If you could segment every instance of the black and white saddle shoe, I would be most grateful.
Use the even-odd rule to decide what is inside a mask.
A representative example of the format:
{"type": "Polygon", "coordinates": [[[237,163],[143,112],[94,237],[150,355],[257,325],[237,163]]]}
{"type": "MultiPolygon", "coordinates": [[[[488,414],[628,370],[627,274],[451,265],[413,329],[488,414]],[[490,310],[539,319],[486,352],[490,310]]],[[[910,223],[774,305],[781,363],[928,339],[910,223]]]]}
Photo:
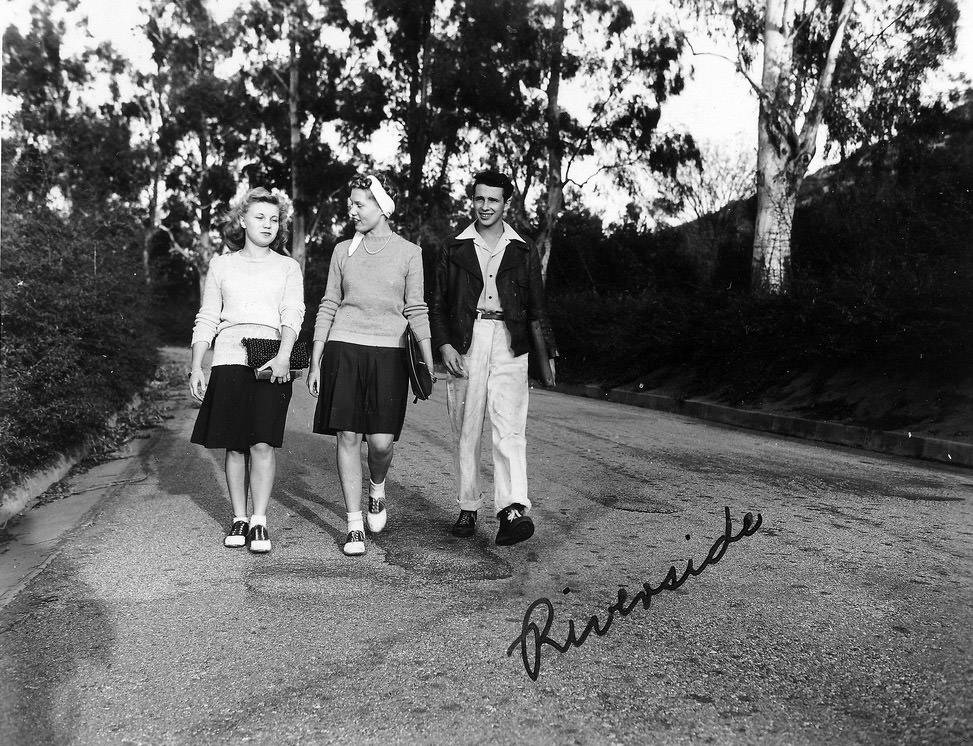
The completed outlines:
{"type": "Polygon", "coordinates": [[[348,533],[343,549],[344,554],[351,556],[357,556],[365,554],[365,537],[363,531],[355,530],[348,533]]]}
{"type": "Polygon", "coordinates": [[[249,530],[249,522],[240,520],[233,522],[230,530],[224,538],[224,546],[230,548],[239,548],[245,546],[247,542],[247,538],[249,530]]]}
{"type": "Polygon", "coordinates": [[[505,546],[512,545],[529,539],[534,534],[534,525],[531,519],[524,514],[524,506],[517,504],[513,504],[498,513],[500,525],[495,541],[496,545],[505,546]]]}
{"type": "Polygon", "coordinates": [[[463,510],[461,509],[459,517],[451,529],[451,533],[455,536],[462,538],[467,538],[474,535],[476,529],[477,511],[463,510]]]}
{"type": "Polygon", "coordinates": [[[368,510],[365,515],[366,523],[369,531],[376,534],[381,532],[387,524],[387,511],[383,500],[375,497],[369,496],[369,501],[368,510]]]}
{"type": "Polygon", "coordinates": [[[250,528],[248,536],[248,546],[250,551],[254,553],[267,553],[271,551],[271,543],[268,531],[266,527],[261,525],[257,525],[250,528]]]}

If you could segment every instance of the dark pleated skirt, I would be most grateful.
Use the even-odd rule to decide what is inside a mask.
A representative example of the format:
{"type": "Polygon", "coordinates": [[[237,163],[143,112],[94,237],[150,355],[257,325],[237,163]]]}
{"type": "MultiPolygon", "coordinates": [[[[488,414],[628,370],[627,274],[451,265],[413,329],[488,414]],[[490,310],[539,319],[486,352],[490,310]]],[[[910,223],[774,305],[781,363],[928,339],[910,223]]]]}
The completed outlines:
{"type": "Polygon", "coordinates": [[[314,416],[313,429],[315,433],[334,435],[340,430],[365,434],[391,433],[397,441],[403,425],[407,404],[408,379],[404,359],[405,350],[401,348],[375,347],[336,341],[326,343],[322,362],[320,392],[314,416]]]}
{"type": "Polygon", "coordinates": [[[274,447],[282,446],[288,408],[292,393],[292,382],[281,384],[255,380],[253,369],[244,365],[221,365],[212,368],[206,392],[200,408],[191,438],[192,442],[211,448],[246,451],[255,443],[266,443],[274,447]]]}

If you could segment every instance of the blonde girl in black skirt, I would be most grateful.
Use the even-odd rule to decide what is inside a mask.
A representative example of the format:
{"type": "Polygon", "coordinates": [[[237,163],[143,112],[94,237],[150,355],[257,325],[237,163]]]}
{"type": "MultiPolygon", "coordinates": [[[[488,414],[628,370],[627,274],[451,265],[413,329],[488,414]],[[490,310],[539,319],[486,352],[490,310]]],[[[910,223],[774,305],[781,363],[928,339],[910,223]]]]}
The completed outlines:
{"type": "Polygon", "coordinates": [[[369,498],[365,519],[371,532],[379,533],[387,521],[385,481],[404,420],[409,382],[403,360],[407,323],[416,334],[424,362],[431,372],[433,364],[427,306],[424,301],[421,249],[393,232],[388,221],[395,208],[392,186],[375,175],[355,177],[350,184],[349,210],[356,232],[352,239],[340,242],[334,249],[325,293],[317,313],[307,385],[312,396],[318,397],[313,432],[336,436],[337,465],[347,513],[348,534],[342,551],[349,556],[365,553],[364,521],[361,507],[362,489],[361,444],[363,437],[368,446],[369,498]]]}
{"type": "Polygon", "coordinates": [[[202,402],[191,440],[208,448],[225,449],[225,474],[234,515],[223,545],[233,548],[248,546],[251,552],[268,553],[272,547],[267,526],[267,510],[275,477],[276,451],[281,445],[292,388],[289,358],[304,318],[303,278],[299,263],[280,253],[287,239],[290,210],[286,198],[259,187],[251,190],[230,211],[223,232],[228,251],[212,258],[193,332],[190,389],[193,397],[202,402]],[[262,368],[271,368],[271,381],[258,381],[247,363],[243,338],[280,339],[280,353],[262,368]],[[204,354],[213,343],[213,357],[208,385],[201,366],[204,354]],[[248,490],[252,501],[252,515],[247,512],[248,490]]]}

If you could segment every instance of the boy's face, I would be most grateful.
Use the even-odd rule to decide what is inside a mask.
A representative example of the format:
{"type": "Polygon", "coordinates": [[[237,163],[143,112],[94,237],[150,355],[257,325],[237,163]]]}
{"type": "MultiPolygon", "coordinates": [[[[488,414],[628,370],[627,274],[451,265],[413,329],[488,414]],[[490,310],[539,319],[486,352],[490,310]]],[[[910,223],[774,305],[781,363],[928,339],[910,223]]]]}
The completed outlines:
{"type": "Polygon", "coordinates": [[[502,187],[493,187],[482,184],[476,184],[473,197],[473,207],[476,220],[480,227],[489,228],[499,223],[503,218],[508,202],[504,200],[502,187]]]}

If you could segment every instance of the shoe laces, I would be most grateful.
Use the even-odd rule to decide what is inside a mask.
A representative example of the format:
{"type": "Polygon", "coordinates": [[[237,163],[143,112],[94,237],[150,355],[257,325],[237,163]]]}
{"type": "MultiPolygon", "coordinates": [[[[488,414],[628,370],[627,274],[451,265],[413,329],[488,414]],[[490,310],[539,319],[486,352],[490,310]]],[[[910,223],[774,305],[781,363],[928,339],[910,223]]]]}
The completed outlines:
{"type": "Polygon", "coordinates": [[[522,516],[520,509],[513,507],[508,507],[506,513],[507,519],[511,521],[522,516]]]}
{"type": "Polygon", "coordinates": [[[384,509],[384,505],[382,499],[369,496],[369,513],[380,513],[384,509]]]}

